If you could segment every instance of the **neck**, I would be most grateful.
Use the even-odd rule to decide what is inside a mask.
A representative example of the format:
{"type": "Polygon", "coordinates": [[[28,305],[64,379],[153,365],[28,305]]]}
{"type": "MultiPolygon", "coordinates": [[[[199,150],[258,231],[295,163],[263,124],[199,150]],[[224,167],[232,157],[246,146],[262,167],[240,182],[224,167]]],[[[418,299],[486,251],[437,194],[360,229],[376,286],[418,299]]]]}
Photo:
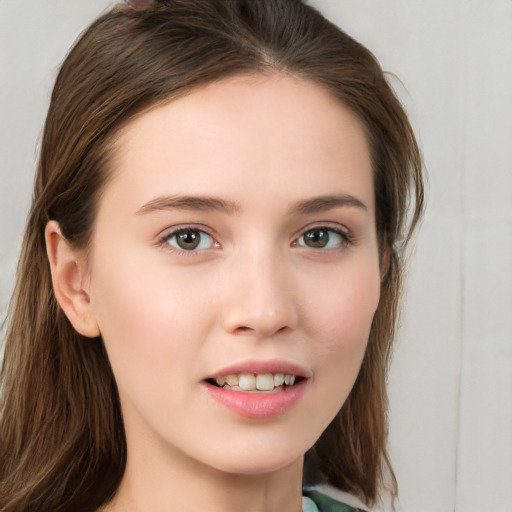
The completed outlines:
{"type": "Polygon", "coordinates": [[[138,450],[134,452],[129,450],[126,471],[116,496],[102,511],[107,512],[167,512],[179,510],[181,512],[197,512],[197,510],[207,510],[211,512],[277,512],[301,512],[303,462],[302,458],[283,468],[264,474],[241,475],[221,471],[191,459],[181,453],[163,454],[161,450],[159,456],[152,450],[138,450]]]}

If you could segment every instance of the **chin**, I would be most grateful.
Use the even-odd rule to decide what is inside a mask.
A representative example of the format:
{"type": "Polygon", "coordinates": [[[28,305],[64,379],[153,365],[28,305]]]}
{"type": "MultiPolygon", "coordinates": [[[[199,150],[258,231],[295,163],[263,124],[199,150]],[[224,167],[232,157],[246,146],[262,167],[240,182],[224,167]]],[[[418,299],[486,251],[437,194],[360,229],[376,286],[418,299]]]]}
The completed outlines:
{"type": "Polygon", "coordinates": [[[266,449],[247,449],[229,453],[224,452],[224,456],[211,463],[212,466],[224,473],[253,476],[269,474],[297,465],[302,469],[302,463],[305,451],[289,450],[278,450],[270,446],[266,449]]]}

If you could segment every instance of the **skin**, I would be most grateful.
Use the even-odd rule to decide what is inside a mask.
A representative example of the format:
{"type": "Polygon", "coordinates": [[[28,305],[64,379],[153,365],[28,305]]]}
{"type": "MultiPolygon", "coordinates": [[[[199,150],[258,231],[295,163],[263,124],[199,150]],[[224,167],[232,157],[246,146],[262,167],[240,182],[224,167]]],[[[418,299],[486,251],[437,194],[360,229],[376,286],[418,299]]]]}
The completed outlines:
{"type": "Polygon", "coordinates": [[[351,112],[317,85],[285,75],[233,77],[205,86],[142,115],[125,127],[117,138],[111,177],[101,197],[89,255],[77,254],[62,237],[57,224],[51,221],[45,231],[57,298],[76,329],[87,336],[102,334],[119,389],[128,445],[128,465],[118,493],[105,510],[131,512],[180,510],[298,512],[301,508],[301,481],[303,457],[340,409],[357,377],[381,290],[371,160],[362,124],[351,112]],[[216,402],[205,390],[204,380],[228,366],[249,361],[267,362],[273,359],[299,365],[308,375],[303,396],[291,409],[268,418],[245,418],[216,402]],[[196,250],[181,250],[173,233],[178,227],[190,229],[201,242],[196,250]],[[308,246],[305,235],[330,237],[326,246],[308,246]],[[209,204],[175,200],[182,197],[214,198],[224,202],[209,204]],[[324,196],[337,196],[337,201],[311,202],[324,196]]]}

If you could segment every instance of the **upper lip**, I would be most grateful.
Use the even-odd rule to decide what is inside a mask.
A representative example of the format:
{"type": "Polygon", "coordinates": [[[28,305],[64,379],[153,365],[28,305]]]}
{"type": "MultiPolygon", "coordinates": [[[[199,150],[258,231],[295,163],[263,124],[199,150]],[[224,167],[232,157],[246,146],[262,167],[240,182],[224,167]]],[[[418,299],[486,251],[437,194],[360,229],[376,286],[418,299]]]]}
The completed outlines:
{"type": "Polygon", "coordinates": [[[207,378],[214,378],[222,376],[241,374],[278,374],[293,375],[297,377],[310,378],[312,375],[311,371],[298,364],[283,360],[274,360],[260,361],[254,360],[241,362],[230,365],[220,369],[207,378]]]}

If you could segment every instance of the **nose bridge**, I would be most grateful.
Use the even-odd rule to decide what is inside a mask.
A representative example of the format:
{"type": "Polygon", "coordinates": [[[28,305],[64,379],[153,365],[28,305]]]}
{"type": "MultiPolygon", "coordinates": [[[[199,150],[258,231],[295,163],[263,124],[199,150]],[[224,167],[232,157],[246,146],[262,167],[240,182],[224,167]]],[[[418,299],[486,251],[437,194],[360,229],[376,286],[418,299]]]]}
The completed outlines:
{"type": "Polygon", "coordinates": [[[275,247],[255,244],[236,255],[231,262],[228,277],[225,284],[225,291],[222,322],[225,330],[235,334],[251,334],[263,336],[270,336],[280,331],[295,328],[298,320],[295,298],[292,289],[292,274],[289,259],[275,247]]]}

